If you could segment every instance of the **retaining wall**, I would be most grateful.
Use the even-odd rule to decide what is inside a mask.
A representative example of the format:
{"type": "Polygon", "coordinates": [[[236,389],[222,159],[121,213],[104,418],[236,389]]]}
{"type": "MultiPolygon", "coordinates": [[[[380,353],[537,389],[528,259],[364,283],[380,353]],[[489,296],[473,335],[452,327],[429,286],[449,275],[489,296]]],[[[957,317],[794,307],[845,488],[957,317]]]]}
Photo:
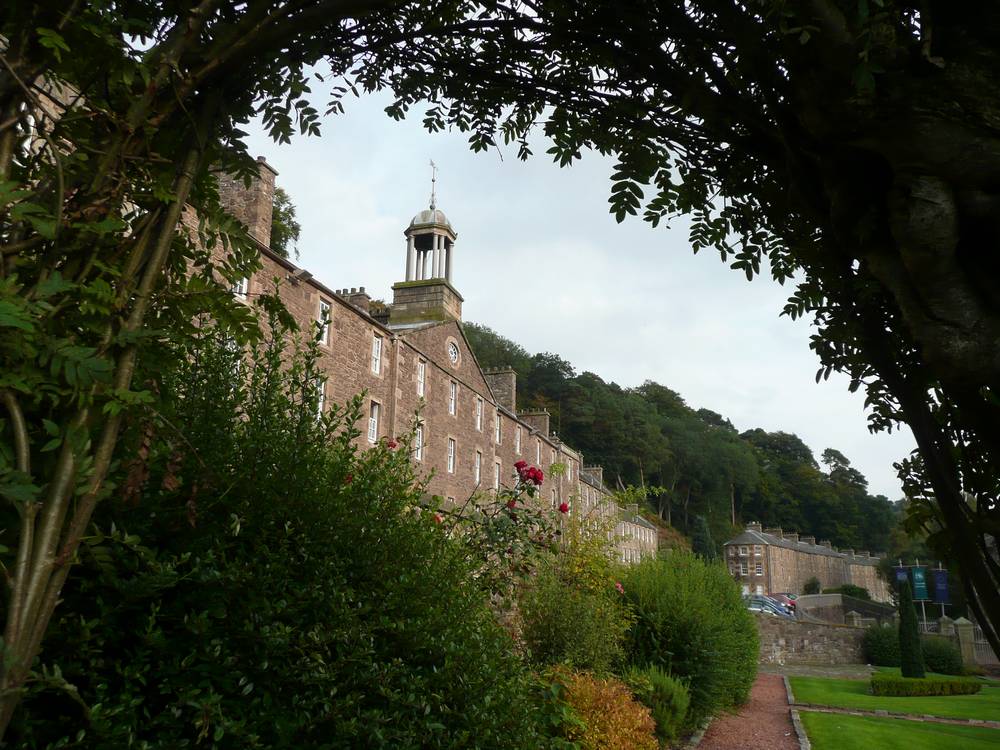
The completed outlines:
{"type": "Polygon", "coordinates": [[[810,623],[755,613],[760,637],[760,664],[822,665],[861,664],[865,663],[862,647],[863,628],[834,624],[810,623]]]}

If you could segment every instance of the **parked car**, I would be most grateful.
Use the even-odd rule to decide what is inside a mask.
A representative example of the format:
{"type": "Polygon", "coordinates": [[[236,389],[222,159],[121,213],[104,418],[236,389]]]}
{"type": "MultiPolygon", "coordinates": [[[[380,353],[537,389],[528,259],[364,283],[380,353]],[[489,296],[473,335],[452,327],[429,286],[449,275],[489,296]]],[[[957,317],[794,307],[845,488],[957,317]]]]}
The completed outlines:
{"type": "Polygon", "coordinates": [[[795,599],[797,598],[795,594],[787,593],[771,593],[767,595],[772,599],[778,602],[787,608],[789,611],[794,613],[796,606],[795,599]]]}
{"type": "Polygon", "coordinates": [[[766,614],[788,618],[792,618],[794,616],[778,602],[766,596],[757,594],[748,596],[744,598],[748,608],[752,611],[760,612],[766,614]]]}

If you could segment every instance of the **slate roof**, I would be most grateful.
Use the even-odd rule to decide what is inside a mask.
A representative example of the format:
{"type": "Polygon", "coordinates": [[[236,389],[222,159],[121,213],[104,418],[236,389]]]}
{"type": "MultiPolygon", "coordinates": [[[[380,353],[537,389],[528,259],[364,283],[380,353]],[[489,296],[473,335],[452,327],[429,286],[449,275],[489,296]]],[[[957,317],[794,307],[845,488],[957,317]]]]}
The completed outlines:
{"type": "Polygon", "coordinates": [[[832,549],[823,545],[809,543],[801,541],[795,541],[752,529],[747,529],[740,534],[727,542],[723,546],[738,545],[770,545],[794,550],[803,553],[847,559],[852,564],[876,566],[880,558],[854,555],[832,549]]]}

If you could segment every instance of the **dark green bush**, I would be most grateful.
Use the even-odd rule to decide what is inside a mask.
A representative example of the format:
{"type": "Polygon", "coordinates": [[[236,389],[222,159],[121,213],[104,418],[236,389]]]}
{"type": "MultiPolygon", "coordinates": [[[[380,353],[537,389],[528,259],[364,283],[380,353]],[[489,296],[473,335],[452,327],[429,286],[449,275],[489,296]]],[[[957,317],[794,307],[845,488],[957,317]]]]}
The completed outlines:
{"type": "Polygon", "coordinates": [[[645,561],[629,568],[623,581],[625,593],[636,618],[627,642],[630,661],[640,667],[649,664],[661,667],[688,685],[691,700],[684,726],[691,727],[718,710],[735,706],[745,701],[756,676],[759,642],[755,621],[743,603],[739,587],[729,576],[724,566],[705,562],[690,554],[675,552],[665,558],[645,561]]]}
{"type": "Polygon", "coordinates": [[[819,594],[821,590],[821,584],[817,577],[812,577],[807,580],[803,586],[803,594],[810,595],[815,594],[819,594]]]}
{"type": "Polygon", "coordinates": [[[522,631],[532,662],[539,667],[562,664],[578,669],[604,674],[620,663],[623,655],[623,643],[631,621],[619,595],[610,582],[606,590],[592,590],[578,585],[564,576],[559,558],[553,558],[539,569],[530,586],[526,587],[520,601],[522,631]]]}
{"type": "Polygon", "coordinates": [[[638,700],[649,708],[656,724],[656,735],[663,745],[667,745],[680,736],[690,703],[690,694],[686,685],[659,667],[652,664],[643,668],[633,667],[624,674],[624,679],[638,700]]]}
{"type": "Polygon", "coordinates": [[[870,601],[871,597],[867,589],[853,584],[845,584],[841,586],[833,588],[823,589],[823,593],[838,593],[847,596],[870,601]]]}
{"type": "Polygon", "coordinates": [[[900,663],[899,639],[897,629],[890,627],[872,626],[865,631],[862,644],[865,657],[868,663],[877,666],[898,667],[900,663]]]}
{"type": "Polygon", "coordinates": [[[8,737],[11,747],[145,748],[389,748],[544,747],[530,677],[473,581],[465,554],[428,515],[413,512],[420,496],[405,445],[382,444],[362,453],[355,449],[357,408],[329,413],[319,421],[309,355],[283,367],[279,347],[254,353],[241,371],[233,354],[210,342],[191,351],[164,389],[174,407],[167,420],[135,425],[132,446],[139,463],[123,455],[122,491],[95,516],[96,527],[67,586],[43,652],[40,679],[32,683],[8,737]]]}
{"type": "Polygon", "coordinates": [[[910,585],[908,581],[904,581],[900,589],[899,613],[900,617],[898,632],[900,651],[900,667],[903,677],[920,678],[925,677],[925,669],[916,613],[914,607],[910,585]]]}
{"type": "Polygon", "coordinates": [[[917,678],[908,678],[899,676],[883,674],[874,674],[871,680],[871,690],[874,695],[905,697],[962,695],[979,693],[981,686],[981,682],[974,679],[962,678],[937,678],[933,677],[917,678]]]}
{"type": "Polygon", "coordinates": [[[964,675],[964,666],[959,648],[952,642],[944,637],[924,637],[922,644],[922,648],[925,666],[928,671],[941,674],[956,675],[964,675]]]}

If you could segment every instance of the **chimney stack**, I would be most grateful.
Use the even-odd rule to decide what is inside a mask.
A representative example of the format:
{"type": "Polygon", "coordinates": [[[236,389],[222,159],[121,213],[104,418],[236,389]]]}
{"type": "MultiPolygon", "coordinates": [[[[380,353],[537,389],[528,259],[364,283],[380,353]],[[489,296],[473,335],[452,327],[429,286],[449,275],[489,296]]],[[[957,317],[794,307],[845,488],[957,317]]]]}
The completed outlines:
{"type": "Polygon", "coordinates": [[[240,179],[230,174],[223,174],[218,177],[219,185],[220,202],[227,212],[246,226],[250,236],[265,247],[270,247],[270,241],[276,171],[262,156],[257,158],[257,175],[251,177],[249,187],[240,179]]]}

